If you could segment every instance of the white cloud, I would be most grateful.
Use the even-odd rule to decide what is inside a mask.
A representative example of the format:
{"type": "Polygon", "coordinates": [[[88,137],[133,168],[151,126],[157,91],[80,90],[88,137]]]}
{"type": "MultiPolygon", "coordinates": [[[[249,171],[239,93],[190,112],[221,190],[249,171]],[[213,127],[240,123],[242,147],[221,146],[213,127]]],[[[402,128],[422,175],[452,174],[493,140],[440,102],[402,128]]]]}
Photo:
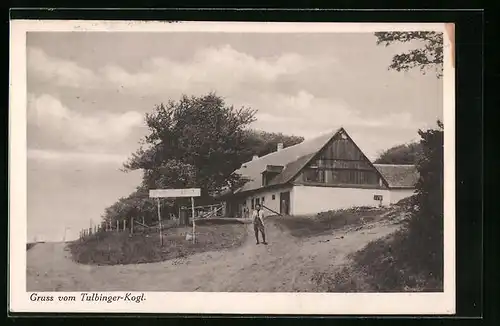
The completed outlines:
{"type": "Polygon", "coordinates": [[[283,94],[273,93],[263,94],[252,99],[251,102],[245,102],[241,104],[259,108],[260,112],[256,115],[257,120],[254,124],[255,128],[260,128],[266,130],[294,130],[298,135],[317,134],[314,130],[327,130],[334,129],[341,126],[348,127],[366,127],[400,129],[415,129],[419,127],[421,123],[413,121],[412,115],[408,112],[395,113],[385,116],[368,116],[363,114],[359,111],[352,108],[346,103],[340,100],[316,97],[305,90],[301,90],[297,94],[289,96],[283,94]]]}
{"type": "Polygon", "coordinates": [[[129,135],[133,128],[143,126],[143,118],[141,114],[135,111],[130,111],[123,113],[98,112],[91,115],[85,115],[72,110],[65,106],[56,98],[47,94],[39,96],[30,95],[28,101],[28,120],[30,124],[55,137],[64,138],[66,142],[77,147],[87,145],[90,143],[116,143],[122,141],[129,135]]]}
{"type": "Polygon", "coordinates": [[[38,48],[28,48],[27,57],[27,65],[29,73],[34,73],[44,81],[49,83],[53,83],[58,86],[69,87],[96,87],[97,85],[98,79],[92,71],[86,68],[81,67],[74,62],[60,59],[48,56],[44,51],[38,48]]]}
{"type": "Polygon", "coordinates": [[[131,72],[118,65],[111,64],[101,67],[96,73],[73,62],[49,56],[43,50],[36,48],[30,48],[28,54],[28,65],[29,71],[47,82],[63,87],[83,88],[120,89],[143,96],[152,95],[162,95],[168,92],[177,95],[186,92],[193,94],[205,93],[209,91],[216,91],[222,94],[229,94],[252,88],[267,88],[281,76],[292,76],[315,66],[325,65],[326,61],[333,63],[334,59],[329,58],[324,61],[318,60],[310,61],[295,53],[285,53],[278,56],[266,58],[257,58],[245,53],[240,52],[227,45],[222,47],[204,48],[195,53],[191,60],[181,62],[172,60],[167,57],[154,57],[145,62],[140,71],[136,72],[131,72]]]}
{"type": "Polygon", "coordinates": [[[103,153],[79,152],[57,151],[48,150],[32,149],[28,149],[27,155],[28,159],[36,160],[41,161],[49,161],[59,163],[108,163],[121,164],[126,161],[127,157],[122,155],[108,154],[103,153]]]}
{"type": "MultiPolygon", "coordinates": [[[[375,130],[416,130],[419,125],[409,112],[400,112],[377,116],[365,107],[355,108],[339,98],[327,95],[323,97],[314,95],[310,87],[303,84],[296,92],[291,94],[278,91],[277,86],[280,82],[300,84],[302,73],[330,69],[337,61],[329,58],[310,60],[295,53],[286,53],[273,57],[259,58],[238,51],[228,45],[217,48],[213,47],[201,49],[190,59],[183,61],[175,61],[165,57],[155,57],[148,59],[138,71],[132,72],[120,66],[110,64],[101,68],[95,73],[72,62],[49,57],[39,49],[31,50],[31,61],[39,64],[30,66],[35,73],[44,75],[47,81],[56,83],[60,86],[86,88],[99,87],[106,91],[119,89],[131,96],[176,98],[182,93],[197,95],[213,90],[226,97],[227,102],[236,106],[248,106],[258,110],[257,120],[252,126],[258,129],[312,137],[325,130],[331,130],[344,125],[348,130],[356,128],[369,128],[375,130]]],[[[140,125],[141,115],[133,111],[121,114],[100,113],[92,116],[75,112],[64,106],[56,99],[46,94],[33,101],[31,117],[33,121],[47,130],[70,140],[81,148],[87,143],[113,142],[117,143],[125,139],[133,127],[140,125]]]]}

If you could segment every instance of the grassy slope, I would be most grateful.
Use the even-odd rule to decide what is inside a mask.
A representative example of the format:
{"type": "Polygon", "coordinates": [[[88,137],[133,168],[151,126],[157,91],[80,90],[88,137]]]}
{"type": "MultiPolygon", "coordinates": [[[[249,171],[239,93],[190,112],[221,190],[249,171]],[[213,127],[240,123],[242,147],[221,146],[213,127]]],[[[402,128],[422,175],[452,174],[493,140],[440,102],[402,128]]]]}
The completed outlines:
{"type": "Polygon", "coordinates": [[[365,207],[359,207],[357,208],[346,209],[323,212],[313,216],[288,216],[284,218],[275,219],[276,221],[289,231],[291,235],[299,238],[317,236],[337,230],[352,227],[361,226],[367,223],[371,223],[386,218],[387,213],[390,213],[393,209],[385,207],[381,208],[365,207]]]}
{"type": "MultiPolygon", "coordinates": [[[[442,277],[427,273],[416,264],[415,253],[422,249],[417,243],[408,240],[408,230],[404,225],[400,230],[388,236],[370,243],[364,248],[350,256],[348,264],[339,270],[338,266],[330,272],[316,273],[312,281],[325,291],[332,292],[389,292],[412,291],[442,291],[442,277]]],[[[70,245],[75,260],[82,263],[93,264],[128,264],[160,261],[189,255],[198,252],[218,250],[239,246],[244,242],[246,235],[245,226],[240,224],[214,224],[202,225],[197,225],[198,243],[194,245],[184,238],[185,232],[190,232],[190,228],[173,228],[166,231],[165,246],[160,248],[158,235],[154,233],[129,237],[128,233],[111,233],[95,236],[83,242],[76,242],[70,245]]],[[[368,223],[383,221],[402,222],[407,220],[407,207],[401,204],[386,208],[358,208],[320,213],[313,217],[300,217],[273,218],[281,229],[285,229],[297,238],[313,237],[337,230],[357,229],[368,223]]]]}
{"type": "Polygon", "coordinates": [[[85,264],[110,265],[121,264],[131,264],[157,262],[187,256],[195,253],[233,248],[242,244],[245,240],[247,232],[244,224],[235,222],[231,224],[223,223],[224,224],[197,225],[196,232],[197,242],[193,244],[185,238],[186,233],[190,233],[192,229],[188,227],[181,227],[164,230],[163,237],[163,248],[160,244],[159,234],[157,232],[129,234],[128,232],[105,232],[94,235],[82,241],[75,241],[69,245],[73,259],[77,262],[85,264]]]}
{"type": "MultiPolygon", "coordinates": [[[[441,275],[434,275],[419,264],[416,253],[422,250],[422,246],[417,242],[411,240],[408,235],[409,231],[405,224],[401,229],[394,233],[370,243],[366,247],[350,256],[350,263],[339,272],[318,274],[314,281],[322,286],[327,292],[398,292],[403,291],[422,292],[430,292],[443,291],[443,281],[441,275]]],[[[384,217],[389,219],[397,218],[407,222],[407,217],[400,215],[407,213],[406,201],[401,201],[399,205],[393,206],[392,210],[384,217]]]]}
{"type": "Polygon", "coordinates": [[[425,273],[420,270],[413,268],[412,255],[407,253],[420,248],[412,248],[407,240],[407,230],[403,229],[386,237],[370,243],[363,249],[355,253],[351,258],[351,263],[338,272],[333,275],[322,275],[317,281],[323,284],[326,291],[331,292],[399,292],[403,291],[422,292],[434,292],[443,290],[442,280],[434,275],[425,273]]]}

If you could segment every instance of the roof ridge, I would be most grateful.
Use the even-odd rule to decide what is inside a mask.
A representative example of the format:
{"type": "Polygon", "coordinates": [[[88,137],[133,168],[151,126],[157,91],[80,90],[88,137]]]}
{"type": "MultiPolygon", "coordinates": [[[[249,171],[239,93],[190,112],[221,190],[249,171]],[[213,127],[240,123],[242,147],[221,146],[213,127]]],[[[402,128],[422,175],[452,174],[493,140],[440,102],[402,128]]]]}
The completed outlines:
{"type": "Polygon", "coordinates": [[[318,138],[323,137],[329,134],[334,135],[342,128],[339,128],[332,133],[332,131],[326,132],[315,137],[309,139],[305,139],[301,142],[284,148],[278,151],[274,151],[259,157],[256,159],[243,163],[244,164],[259,160],[262,158],[268,157],[274,154],[282,152],[303,144],[309,142],[311,142],[318,139],[318,138]]]}

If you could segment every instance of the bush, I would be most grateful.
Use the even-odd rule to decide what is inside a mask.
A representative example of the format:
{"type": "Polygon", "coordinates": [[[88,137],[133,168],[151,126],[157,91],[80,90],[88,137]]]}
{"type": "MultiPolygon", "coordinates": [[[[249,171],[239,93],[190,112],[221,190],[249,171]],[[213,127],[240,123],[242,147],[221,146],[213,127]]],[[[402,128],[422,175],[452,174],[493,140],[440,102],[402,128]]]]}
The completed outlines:
{"type": "Polygon", "coordinates": [[[352,264],[345,267],[332,277],[328,274],[317,276],[314,280],[328,292],[401,292],[405,291],[418,292],[432,292],[443,291],[443,283],[439,275],[431,274],[424,268],[419,266],[414,253],[419,251],[420,247],[415,245],[409,238],[409,228],[403,228],[395,233],[370,243],[364,248],[351,256],[352,264]]]}
{"type": "Polygon", "coordinates": [[[413,248],[420,248],[412,254],[416,256],[410,261],[415,263],[417,268],[427,271],[430,274],[442,279],[443,275],[443,254],[444,244],[443,231],[444,227],[443,222],[443,213],[444,198],[443,191],[444,187],[443,180],[444,165],[443,156],[443,127],[442,123],[438,121],[438,129],[432,129],[425,131],[418,131],[421,137],[422,151],[422,155],[417,164],[417,168],[420,174],[420,178],[417,184],[416,199],[417,206],[413,213],[408,225],[408,237],[409,245],[413,248]]]}

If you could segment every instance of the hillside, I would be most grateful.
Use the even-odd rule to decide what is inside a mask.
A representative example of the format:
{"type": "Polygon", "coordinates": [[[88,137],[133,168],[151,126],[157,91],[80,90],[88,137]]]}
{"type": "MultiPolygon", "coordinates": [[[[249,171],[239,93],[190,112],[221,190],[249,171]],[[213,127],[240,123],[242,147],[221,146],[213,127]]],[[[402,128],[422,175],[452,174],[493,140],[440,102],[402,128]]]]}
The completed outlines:
{"type": "MultiPolygon", "coordinates": [[[[390,208],[377,209],[365,208],[340,212],[333,212],[309,218],[309,226],[304,224],[304,217],[269,217],[266,223],[269,245],[255,245],[252,226],[248,224],[241,225],[248,234],[240,247],[193,253],[172,259],[153,263],[101,266],[76,263],[72,258],[69,249],[62,243],[39,244],[28,252],[27,291],[191,291],[308,292],[337,291],[325,279],[332,277],[350,265],[352,255],[358,252],[374,241],[384,239],[401,228],[401,219],[405,214],[398,206],[390,208]],[[327,221],[339,220],[339,216],[350,216],[337,225],[327,221]],[[313,227],[316,231],[305,234],[301,231],[313,227]],[[301,222],[291,223],[292,219],[301,222]]],[[[376,262],[380,258],[372,255],[370,261],[366,261],[367,266],[376,262]]]]}
{"type": "Polygon", "coordinates": [[[237,220],[228,223],[206,224],[196,226],[197,243],[186,239],[186,234],[190,234],[192,230],[190,226],[180,227],[171,227],[162,230],[163,246],[161,245],[159,233],[157,229],[137,231],[133,234],[127,232],[100,232],[81,240],[73,242],[68,246],[71,252],[73,260],[79,263],[96,265],[136,264],[157,262],[171,259],[180,258],[202,252],[211,251],[216,251],[238,247],[245,241],[247,233],[243,223],[237,220]]]}

